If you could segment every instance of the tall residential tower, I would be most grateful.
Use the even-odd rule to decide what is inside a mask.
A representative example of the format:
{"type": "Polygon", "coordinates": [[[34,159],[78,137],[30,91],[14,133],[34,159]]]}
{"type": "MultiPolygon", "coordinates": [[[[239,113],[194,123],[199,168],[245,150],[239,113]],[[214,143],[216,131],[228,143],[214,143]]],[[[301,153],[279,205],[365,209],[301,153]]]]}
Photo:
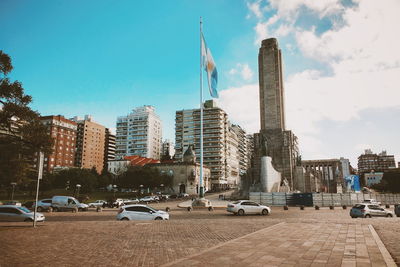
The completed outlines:
{"type": "Polygon", "coordinates": [[[128,156],[136,155],[147,158],[160,159],[162,144],[162,127],[160,118],[155,112],[154,106],[145,106],[135,108],[131,113],[126,116],[121,116],[117,118],[116,133],[116,158],[122,158],[128,156]]]}

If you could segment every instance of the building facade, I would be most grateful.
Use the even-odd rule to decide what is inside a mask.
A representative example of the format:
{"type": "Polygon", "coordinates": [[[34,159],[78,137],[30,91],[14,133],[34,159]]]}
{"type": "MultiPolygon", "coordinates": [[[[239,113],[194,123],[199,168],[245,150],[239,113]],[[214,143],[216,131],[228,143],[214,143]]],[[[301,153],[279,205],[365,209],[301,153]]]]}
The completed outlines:
{"type": "MultiPolygon", "coordinates": [[[[157,169],[162,173],[172,176],[172,185],[168,188],[164,188],[168,191],[172,193],[186,193],[192,195],[198,195],[200,188],[200,170],[201,166],[196,160],[196,156],[191,144],[186,150],[180,162],[169,163],[149,164],[147,165],[157,169]]],[[[204,191],[209,191],[211,187],[210,178],[210,169],[204,166],[203,167],[203,181],[204,191]]]]}
{"type": "Polygon", "coordinates": [[[316,192],[339,193],[343,189],[344,185],[344,178],[348,176],[349,171],[350,167],[348,159],[341,158],[339,159],[330,159],[308,160],[301,160],[301,166],[305,169],[306,173],[310,173],[314,176],[314,180],[321,185],[315,188],[316,192]]]}
{"type": "Polygon", "coordinates": [[[105,130],[105,136],[104,155],[104,167],[103,167],[106,171],[108,168],[108,162],[115,159],[115,152],[116,136],[110,132],[110,131],[107,127],[105,130]]]}
{"type": "MultiPolygon", "coordinates": [[[[229,126],[228,115],[221,108],[217,107],[214,101],[210,100],[204,103],[203,128],[203,155],[204,165],[210,169],[211,175],[211,188],[217,190],[226,188],[237,185],[239,181],[239,170],[237,145],[238,141],[236,134],[233,130],[229,131],[229,126]]],[[[175,150],[175,161],[182,161],[184,152],[190,145],[194,145],[196,157],[200,160],[200,109],[192,109],[190,110],[182,110],[176,112],[175,150]]]]}
{"type": "Polygon", "coordinates": [[[174,143],[170,140],[166,139],[162,144],[162,157],[160,158],[166,157],[173,158],[175,154],[175,150],[174,143]]]}
{"type": "Polygon", "coordinates": [[[75,162],[75,166],[80,168],[89,169],[95,168],[98,174],[102,172],[104,165],[105,139],[105,133],[106,135],[105,127],[93,121],[92,117],[89,115],[85,115],[84,119],[78,118],[80,117],[75,117],[71,120],[77,122],[77,134],[76,147],[75,162]]]}
{"type": "Polygon", "coordinates": [[[396,168],[396,165],[394,155],[388,155],[386,151],[382,151],[380,154],[373,153],[371,149],[366,149],[364,153],[358,157],[358,172],[360,176],[366,173],[369,173],[373,171],[376,172],[384,172],[390,169],[395,168],[396,168]]]}
{"type": "Polygon", "coordinates": [[[60,115],[55,116],[45,116],[40,118],[42,123],[47,126],[48,132],[54,141],[53,146],[53,152],[49,155],[45,155],[44,160],[44,170],[48,172],[53,172],[54,169],[70,168],[75,166],[75,155],[77,132],[77,123],[73,121],[67,119],[60,115]]]}
{"type": "Polygon", "coordinates": [[[122,158],[125,156],[138,155],[138,156],[156,159],[160,159],[162,146],[162,126],[160,118],[155,112],[155,108],[152,106],[143,106],[134,109],[131,113],[126,116],[121,116],[117,118],[116,131],[116,158],[122,158]]]}

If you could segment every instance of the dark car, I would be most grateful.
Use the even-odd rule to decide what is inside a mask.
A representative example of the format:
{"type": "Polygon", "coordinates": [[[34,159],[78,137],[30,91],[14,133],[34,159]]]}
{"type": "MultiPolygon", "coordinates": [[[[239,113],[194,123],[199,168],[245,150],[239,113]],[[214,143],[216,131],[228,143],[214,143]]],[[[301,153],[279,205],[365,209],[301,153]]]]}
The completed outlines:
{"type": "Polygon", "coordinates": [[[394,210],[397,217],[400,217],[400,204],[395,204],[395,209],[394,210]]]}

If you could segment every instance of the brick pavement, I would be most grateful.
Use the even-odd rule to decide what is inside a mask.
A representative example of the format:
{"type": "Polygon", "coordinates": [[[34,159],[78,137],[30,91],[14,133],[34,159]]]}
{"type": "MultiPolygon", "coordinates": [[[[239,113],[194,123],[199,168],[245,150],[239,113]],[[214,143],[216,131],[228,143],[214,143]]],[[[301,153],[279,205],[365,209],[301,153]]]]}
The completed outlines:
{"type": "MultiPolygon", "coordinates": [[[[258,246],[280,253],[278,247],[292,249],[296,252],[288,258],[301,256],[304,266],[314,255],[314,264],[324,265],[329,253],[328,262],[341,265],[343,263],[354,265],[354,254],[358,266],[370,266],[376,262],[383,263],[379,261],[380,249],[376,249],[369,230],[369,224],[373,225],[392,256],[400,263],[400,218],[351,219],[348,214],[349,210],[335,209],[336,210],[323,209],[316,211],[310,208],[301,211],[297,208],[291,208],[287,211],[274,207],[270,216],[232,216],[222,210],[189,212],[178,209],[171,210],[171,220],[166,222],[115,222],[116,209],[98,213],[94,212],[80,213],[46,213],[46,222],[36,229],[28,228],[26,223],[0,223],[0,266],[52,266],[56,264],[62,266],[158,266],[201,253],[211,248],[217,251],[216,246],[221,247],[245,238],[249,234],[257,235],[265,230],[270,243],[258,246]],[[285,222],[286,231],[280,226],[272,231],[268,227],[285,222]],[[290,235],[286,241],[281,240],[286,235],[290,235]],[[322,248],[315,254],[319,243],[322,248]],[[337,240],[332,249],[332,240],[337,240]],[[339,264],[339,254],[343,261],[339,264]],[[280,243],[276,245],[275,240],[280,243]]],[[[261,257],[264,264],[280,260],[281,255],[268,252],[264,255],[255,255],[254,265],[261,257]]],[[[248,253],[241,252],[241,257],[245,257],[248,253]]],[[[249,256],[249,261],[254,258],[249,256]]]]}
{"type": "Polygon", "coordinates": [[[385,260],[370,230],[368,225],[354,224],[341,224],[281,223],[227,242],[197,254],[169,263],[163,266],[387,266],[385,260]]]}

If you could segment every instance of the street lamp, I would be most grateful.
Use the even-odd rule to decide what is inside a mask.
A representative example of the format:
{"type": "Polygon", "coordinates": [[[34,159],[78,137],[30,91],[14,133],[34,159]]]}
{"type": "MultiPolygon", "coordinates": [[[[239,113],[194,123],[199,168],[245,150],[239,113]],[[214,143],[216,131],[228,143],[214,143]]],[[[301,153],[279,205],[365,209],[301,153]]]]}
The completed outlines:
{"type": "Polygon", "coordinates": [[[13,182],[9,184],[13,187],[12,188],[11,201],[13,201],[14,193],[15,185],[16,187],[17,183],[13,182]]]}
{"type": "Polygon", "coordinates": [[[79,192],[81,185],[80,184],[76,184],[77,192],[77,198],[79,198],[79,192]]]}
{"type": "Polygon", "coordinates": [[[140,188],[140,193],[143,194],[143,185],[141,183],[140,188]]]}
{"type": "Polygon", "coordinates": [[[161,193],[163,193],[163,190],[164,184],[160,184],[161,189],[161,193]]]}
{"type": "Polygon", "coordinates": [[[113,197],[115,200],[115,194],[117,186],[117,185],[114,184],[113,187],[113,197]]]}

